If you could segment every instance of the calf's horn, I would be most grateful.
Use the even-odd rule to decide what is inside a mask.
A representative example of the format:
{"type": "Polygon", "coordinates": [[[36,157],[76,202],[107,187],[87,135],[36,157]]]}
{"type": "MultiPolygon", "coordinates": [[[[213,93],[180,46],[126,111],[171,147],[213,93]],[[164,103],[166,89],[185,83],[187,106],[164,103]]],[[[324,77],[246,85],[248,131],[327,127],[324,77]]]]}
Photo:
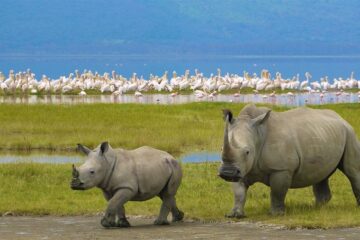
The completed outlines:
{"type": "Polygon", "coordinates": [[[74,165],[73,163],[72,168],[73,169],[72,174],[73,178],[78,178],[79,177],[79,173],[75,166],[74,165]]]}

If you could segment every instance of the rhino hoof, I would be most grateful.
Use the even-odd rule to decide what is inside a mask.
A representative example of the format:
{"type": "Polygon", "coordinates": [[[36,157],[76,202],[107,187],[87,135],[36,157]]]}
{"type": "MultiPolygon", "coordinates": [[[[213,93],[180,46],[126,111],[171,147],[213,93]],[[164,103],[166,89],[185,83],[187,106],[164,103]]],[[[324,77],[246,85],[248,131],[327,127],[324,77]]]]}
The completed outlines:
{"type": "Polygon", "coordinates": [[[245,215],[245,214],[237,212],[232,212],[230,213],[225,215],[225,217],[230,218],[235,218],[239,219],[247,217],[245,215]]]}
{"type": "Polygon", "coordinates": [[[177,214],[174,216],[173,217],[172,222],[177,222],[183,220],[184,216],[184,213],[183,212],[179,210],[177,214]]]}
{"type": "Polygon", "coordinates": [[[116,227],[125,228],[129,227],[131,226],[129,222],[128,222],[126,218],[123,218],[119,219],[116,225],[116,227]]]}
{"type": "Polygon", "coordinates": [[[156,219],[154,222],[155,225],[169,225],[170,223],[166,220],[162,220],[156,219]]]}
{"type": "Polygon", "coordinates": [[[115,222],[112,222],[108,220],[108,219],[104,217],[103,219],[102,217],[101,224],[104,228],[107,228],[116,227],[116,226],[115,222]]]}

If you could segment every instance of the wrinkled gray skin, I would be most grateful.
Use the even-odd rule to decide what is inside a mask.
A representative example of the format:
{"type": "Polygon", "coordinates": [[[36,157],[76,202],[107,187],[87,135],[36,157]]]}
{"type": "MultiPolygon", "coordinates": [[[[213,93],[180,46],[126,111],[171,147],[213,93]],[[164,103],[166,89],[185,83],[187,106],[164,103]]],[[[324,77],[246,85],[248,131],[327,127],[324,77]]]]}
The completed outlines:
{"type": "Polygon", "coordinates": [[[175,197],[177,190],[180,185],[182,177],[182,171],[180,166],[176,160],[168,153],[149,147],[144,146],[134,150],[112,149],[108,143],[104,142],[98,148],[91,150],[84,146],[78,144],[78,149],[87,155],[87,159],[84,164],[77,168],[73,167],[73,178],[71,182],[71,188],[75,190],[85,190],[93,187],[97,187],[101,189],[108,203],[105,215],[101,221],[102,226],[107,228],[112,227],[129,227],[130,225],[126,218],[125,213],[124,204],[128,201],[143,201],[158,196],[162,199],[162,203],[159,216],[153,224],[160,225],[165,225],[170,223],[166,220],[170,211],[173,217],[173,221],[182,221],[184,214],[177,207],[175,197]]]}
{"type": "Polygon", "coordinates": [[[339,168],[349,179],[358,205],[360,205],[360,144],[352,127],[334,111],[328,110],[316,110],[303,107],[279,113],[263,107],[258,108],[254,105],[247,105],[240,113],[237,118],[233,118],[231,111],[224,109],[224,118],[226,122],[222,157],[223,163],[219,170],[219,176],[228,181],[233,182],[233,189],[235,202],[232,211],[226,216],[239,218],[245,216],[244,207],[248,187],[259,181],[271,187],[271,213],[276,215],[285,213],[284,199],[289,188],[300,188],[312,185],[317,204],[322,204],[330,201],[331,195],[327,179],[339,168]]]}

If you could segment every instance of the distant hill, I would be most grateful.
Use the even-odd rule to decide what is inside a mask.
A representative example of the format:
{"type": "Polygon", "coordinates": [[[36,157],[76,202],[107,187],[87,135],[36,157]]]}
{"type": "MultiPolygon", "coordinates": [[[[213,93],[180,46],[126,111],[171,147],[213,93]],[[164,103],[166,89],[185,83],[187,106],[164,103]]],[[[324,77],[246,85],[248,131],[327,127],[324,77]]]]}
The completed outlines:
{"type": "Polygon", "coordinates": [[[356,0],[240,0],[108,0],[1,0],[0,13],[0,54],[117,54],[182,55],[186,54],[235,55],[295,55],[360,55],[360,1],[356,0]]]}

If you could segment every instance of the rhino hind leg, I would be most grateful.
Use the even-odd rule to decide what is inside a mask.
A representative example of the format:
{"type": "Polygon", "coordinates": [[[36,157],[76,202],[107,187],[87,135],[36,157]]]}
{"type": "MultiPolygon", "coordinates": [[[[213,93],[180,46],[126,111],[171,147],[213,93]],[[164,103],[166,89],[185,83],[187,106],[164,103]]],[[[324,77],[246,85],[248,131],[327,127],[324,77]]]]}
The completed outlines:
{"type": "Polygon", "coordinates": [[[318,183],[313,185],[313,192],[315,196],[316,200],[316,205],[322,205],[330,201],[331,197],[331,193],[328,182],[328,178],[327,178],[322,181],[318,183]]]}
{"type": "Polygon", "coordinates": [[[160,211],[159,216],[155,221],[154,224],[159,225],[166,225],[170,223],[167,220],[168,215],[171,210],[172,216],[172,221],[175,222],[180,221],[184,218],[184,213],[177,207],[175,195],[179,186],[181,182],[181,172],[174,171],[168,182],[161,192],[160,191],[159,197],[162,199],[162,203],[160,211]]]}
{"type": "Polygon", "coordinates": [[[169,225],[167,218],[171,210],[172,206],[172,204],[173,196],[163,194],[159,197],[162,199],[162,204],[160,210],[159,216],[158,217],[155,221],[154,224],[157,225],[169,225]]]}
{"type": "Polygon", "coordinates": [[[343,173],[347,176],[351,184],[352,189],[355,197],[356,199],[357,205],[360,206],[360,172],[348,171],[344,170],[346,169],[341,169],[343,173]]]}
{"type": "Polygon", "coordinates": [[[173,205],[171,209],[172,217],[172,222],[177,222],[182,221],[184,217],[184,213],[180,210],[178,208],[176,205],[176,201],[174,198],[174,202],[173,205]]]}
{"type": "Polygon", "coordinates": [[[356,136],[354,132],[352,131],[353,132],[348,132],[348,135],[344,153],[341,161],[338,167],[347,177],[349,180],[351,184],[353,192],[357,202],[358,206],[360,206],[360,142],[358,141],[356,136]]]}

